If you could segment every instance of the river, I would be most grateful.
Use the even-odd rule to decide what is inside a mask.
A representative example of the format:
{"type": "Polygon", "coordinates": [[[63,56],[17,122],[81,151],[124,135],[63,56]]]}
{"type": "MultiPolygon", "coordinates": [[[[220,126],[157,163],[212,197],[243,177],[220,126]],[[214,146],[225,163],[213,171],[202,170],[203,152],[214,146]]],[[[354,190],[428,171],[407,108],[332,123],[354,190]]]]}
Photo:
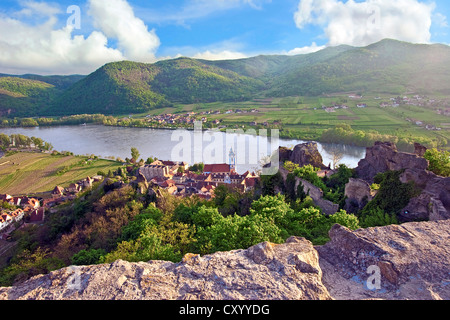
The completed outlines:
{"type": "MultiPolygon", "coordinates": [[[[96,155],[102,158],[115,158],[119,157],[123,159],[131,157],[130,147],[136,147],[140,153],[140,158],[145,160],[149,157],[156,157],[162,160],[185,161],[191,164],[199,162],[210,163],[229,163],[229,151],[231,147],[236,154],[236,171],[242,173],[248,170],[252,171],[260,168],[261,159],[266,158],[277,146],[292,147],[306,141],[286,139],[276,139],[269,129],[267,137],[257,135],[219,132],[209,131],[166,130],[158,129],[117,127],[98,125],[81,125],[79,126],[61,126],[22,128],[1,128],[0,132],[7,134],[21,134],[31,137],[38,137],[52,144],[55,150],[62,151],[69,151],[79,155],[96,155]]],[[[333,164],[333,154],[341,152],[342,158],[339,163],[352,167],[356,167],[360,159],[365,157],[366,148],[338,144],[334,145],[318,143],[318,150],[322,154],[324,165],[333,164]]]]}

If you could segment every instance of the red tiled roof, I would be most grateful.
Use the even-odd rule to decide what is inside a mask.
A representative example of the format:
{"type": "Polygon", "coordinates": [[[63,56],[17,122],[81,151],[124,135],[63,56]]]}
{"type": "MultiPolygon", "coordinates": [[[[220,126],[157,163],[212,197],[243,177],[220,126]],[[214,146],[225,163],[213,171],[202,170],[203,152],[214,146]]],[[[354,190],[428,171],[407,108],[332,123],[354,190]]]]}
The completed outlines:
{"type": "Polygon", "coordinates": [[[204,172],[217,173],[226,172],[230,172],[230,165],[228,164],[206,164],[204,167],[204,172]]]}

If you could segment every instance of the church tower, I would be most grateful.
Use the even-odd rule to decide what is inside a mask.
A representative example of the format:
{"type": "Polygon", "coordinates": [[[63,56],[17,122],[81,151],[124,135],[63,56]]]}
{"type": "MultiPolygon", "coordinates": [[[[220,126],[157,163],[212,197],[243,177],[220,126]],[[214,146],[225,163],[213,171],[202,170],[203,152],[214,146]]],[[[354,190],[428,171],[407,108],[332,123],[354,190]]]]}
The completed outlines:
{"type": "Polygon", "coordinates": [[[230,172],[231,171],[235,171],[236,167],[236,155],[233,150],[234,149],[230,148],[229,157],[230,172]]]}

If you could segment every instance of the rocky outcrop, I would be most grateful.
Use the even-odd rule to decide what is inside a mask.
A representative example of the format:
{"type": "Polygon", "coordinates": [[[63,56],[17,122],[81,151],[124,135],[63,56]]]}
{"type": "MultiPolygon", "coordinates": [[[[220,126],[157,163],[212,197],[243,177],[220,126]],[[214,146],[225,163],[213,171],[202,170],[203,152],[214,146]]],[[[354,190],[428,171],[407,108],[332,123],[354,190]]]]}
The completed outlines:
{"type": "Polygon", "coordinates": [[[450,299],[449,271],[450,267],[450,220],[443,221],[412,223],[352,231],[336,224],[330,231],[331,241],[325,245],[315,247],[303,238],[291,237],[283,244],[262,243],[245,250],[237,250],[202,256],[191,254],[186,255],[180,263],[157,261],[132,263],[119,260],[111,264],[65,268],[46,275],[37,276],[15,287],[0,289],[0,300],[36,299],[65,300],[139,300],[188,299],[217,300],[259,300],[288,299],[292,300],[355,299],[388,299],[397,300],[450,299]]]}
{"type": "Polygon", "coordinates": [[[417,156],[421,157],[425,157],[424,156],[427,150],[427,148],[418,143],[415,143],[414,146],[415,151],[414,152],[417,156]]]}
{"type": "Polygon", "coordinates": [[[59,300],[76,299],[99,300],[132,300],[141,299],[156,300],[175,299],[198,300],[241,300],[245,299],[258,300],[283,299],[296,300],[313,300],[332,299],[321,281],[322,273],[319,265],[317,252],[308,240],[292,237],[284,244],[261,243],[246,250],[238,250],[203,256],[187,254],[180,263],[157,261],[131,263],[119,260],[111,264],[65,268],[46,275],[36,277],[17,287],[0,289],[0,299],[44,299],[59,300]]]}
{"type": "MultiPolygon", "coordinates": [[[[332,215],[336,213],[339,209],[339,205],[332,202],[323,198],[323,192],[320,188],[305,180],[295,176],[295,183],[293,187],[296,191],[301,183],[303,191],[306,195],[310,196],[316,206],[320,207],[325,215],[332,215]]],[[[284,168],[280,168],[280,172],[286,187],[287,178],[289,171],[284,168]]],[[[280,192],[282,190],[276,190],[280,192]]]]}
{"type": "Polygon", "coordinates": [[[358,177],[371,183],[373,182],[373,178],[379,173],[387,171],[396,171],[406,169],[412,169],[425,170],[428,168],[429,164],[427,160],[415,154],[406,153],[402,152],[398,152],[396,146],[389,142],[376,142],[374,146],[367,149],[365,158],[360,161],[356,170],[358,177]]]}
{"type": "MultiPolygon", "coordinates": [[[[355,170],[359,178],[369,183],[373,182],[375,175],[379,173],[391,170],[395,171],[404,170],[399,180],[403,183],[413,182],[418,191],[418,196],[411,199],[409,203],[397,216],[400,222],[425,221],[430,221],[450,219],[450,178],[446,178],[438,176],[432,172],[428,171],[429,162],[423,157],[427,149],[419,144],[415,143],[415,154],[398,152],[395,145],[391,143],[376,142],[373,147],[367,148],[366,157],[359,162],[358,166],[355,170]]],[[[347,205],[346,209],[351,212],[352,205],[358,204],[358,197],[352,197],[353,191],[362,195],[367,193],[367,187],[353,188],[351,181],[346,187],[347,205]],[[349,195],[347,193],[347,189],[351,189],[349,195]]]]}
{"type": "Polygon", "coordinates": [[[376,228],[361,229],[353,232],[341,226],[335,225],[330,232],[331,241],[318,249],[321,267],[324,274],[323,280],[331,295],[337,299],[347,299],[349,294],[359,297],[387,299],[417,299],[421,300],[434,299],[450,299],[450,285],[449,281],[450,259],[450,220],[445,221],[413,223],[376,228]]]}
{"type": "Polygon", "coordinates": [[[317,143],[313,142],[310,142],[301,144],[295,146],[293,150],[282,147],[279,148],[279,154],[280,166],[286,161],[290,161],[302,167],[310,164],[317,168],[324,169],[326,168],[323,163],[323,158],[318,149],[317,143]]]}
{"type": "Polygon", "coordinates": [[[305,180],[296,177],[295,191],[298,187],[302,183],[304,193],[310,196],[314,203],[316,205],[321,208],[322,212],[326,215],[332,215],[336,213],[339,209],[339,205],[332,202],[323,198],[323,191],[311,183],[305,180]]]}
{"type": "Polygon", "coordinates": [[[364,208],[367,203],[373,199],[370,186],[365,180],[350,178],[348,182],[345,187],[345,191],[346,203],[344,208],[347,212],[351,213],[355,213],[364,208]]]}
{"type": "Polygon", "coordinates": [[[412,199],[408,205],[400,213],[398,218],[402,221],[407,221],[428,220],[432,221],[450,219],[450,178],[441,177],[429,171],[417,169],[406,169],[400,177],[400,181],[403,183],[414,182],[415,186],[422,191],[419,196],[412,199]]]}

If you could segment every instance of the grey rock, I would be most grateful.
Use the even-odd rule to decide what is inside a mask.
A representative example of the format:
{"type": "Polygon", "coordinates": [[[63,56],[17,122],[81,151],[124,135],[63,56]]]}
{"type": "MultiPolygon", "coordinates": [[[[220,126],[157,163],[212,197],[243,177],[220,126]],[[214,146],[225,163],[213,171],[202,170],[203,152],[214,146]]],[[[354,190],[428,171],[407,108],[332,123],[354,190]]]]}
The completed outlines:
{"type": "Polygon", "coordinates": [[[409,223],[353,231],[336,224],[330,231],[331,241],[325,245],[315,247],[304,238],[290,237],[284,244],[262,243],[245,250],[236,250],[205,255],[187,254],[180,263],[161,261],[138,262],[134,263],[119,260],[113,263],[89,266],[73,266],[35,277],[14,287],[0,288],[0,300],[165,300],[185,299],[194,300],[270,300],[280,299],[299,300],[320,300],[339,299],[352,300],[375,299],[398,300],[450,300],[449,274],[450,266],[450,220],[409,223]],[[369,288],[373,276],[378,276],[380,288],[369,288]]]}
{"type": "Polygon", "coordinates": [[[429,164],[427,160],[418,156],[418,155],[409,153],[399,152],[394,144],[387,142],[376,142],[374,146],[367,148],[365,158],[360,161],[356,170],[358,177],[370,183],[373,183],[373,178],[379,173],[390,171],[394,171],[406,169],[414,169],[425,170],[428,168],[429,164]]]}
{"type": "Polygon", "coordinates": [[[346,204],[344,209],[348,212],[352,213],[356,213],[357,211],[362,209],[368,202],[372,200],[371,188],[369,184],[365,180],[350,178],[349,182],[346,184],[345,188],[346,204]]]}
{"type": "Polygon", "coordinates": [[[293,150],[282,147],[279,148],[279,162],[281,166],[285,161],[290,161],[302,167],[306,165],[312,165],[317,168],[324,169],[327,167],[323,164],[323,158],[318,149],[317,143],[313,142],[310,142],[301,144],[295,146],[293,150]]]}
{"type": "Polygon", "coordinates": [[[302,300],[327,300],[332,298],[321,282],[321,271],[319,265],[317,252],[309,241],[302,238],[291,238],[284,244],[261,243],[246,250],[236,250],[228,252],[219,252],[201,257],[197,255],[187,254],[180,263],[156,261],[132,263],[119,260],[111,264],[67,268],[55,271],[47,275],[37,276],[16,287],[0,289],[0,299],[23,300],[21,299],[80,300],[160,300],[164,299],[215,300],[261,300],[265,299],[302,300]]]}

